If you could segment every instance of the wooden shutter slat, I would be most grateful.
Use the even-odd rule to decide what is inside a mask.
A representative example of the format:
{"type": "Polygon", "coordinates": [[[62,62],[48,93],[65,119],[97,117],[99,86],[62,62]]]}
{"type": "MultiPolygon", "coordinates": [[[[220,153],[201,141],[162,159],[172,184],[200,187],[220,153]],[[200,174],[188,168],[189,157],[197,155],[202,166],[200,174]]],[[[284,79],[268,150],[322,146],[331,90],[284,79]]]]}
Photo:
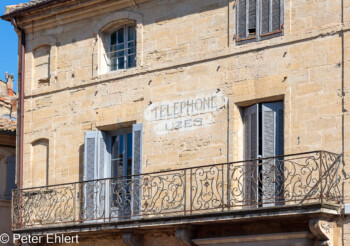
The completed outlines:
{"type": "MultiPolygon", "coordinates": [[[[244,130],[245,140],[244,145],[245,159],[249,160],[252,159],[256,159],[258,156],[258,138],[259,134],[258,121],[259,109],[257,104],[252,106],[245,109],[244,114],[244,130]]],[[[247,162],[245,166],[244,187],[245,194],[244,198],[247,205],[252,204],[256,205],[258,201],[258,176],[257,178],[258,168],[256,160],[251,162],[247,162]]]]}
{"type": "Polygon", "coordinates": [[[243,39],[247,37],[247,0],[240,0],[238,1],[237,10],[237,32],[238,39],[243,39]]]}
{"type": "Polygon", "coordinates": [[[271,32],[277,31],[281,29],[281,0],[272,0],[272,28],[271,32]]]}
{"type": "Polygon", "coordinates": [[[260,19],[261,23],[260,24],[261,30],[261,34],[266,34],[270,32],[269,28],[270,20],[270,0],[261,0],[261,15],[260,19]]]}
{"type": "Polygon", "coordinates": [[[95,179],[96,154],[96,150],[97,132],[86,132],[85,137],[85,149],[84,168],[84,181],[86,181],[95,179]]]}
{"type": "MultiPolygon", "coordinates": [[[[263,149],[262,155],[264,158],[276,156],[283,154],[283,102],[276,102],[272,103],[266,103],[262,104],[262,119],[263,123],[262,130],[263,146],[262,151],[263,149]]],[[[262,188],[263,194],[262,199],[265,207],[270,206],[274,206],[276,201],[279,200],[279,197],[283,188],[283,184],[281,181],[281,177],[283,169],[283,162],[278,159],[274,158],[272,159],[268,159],[264,161],[262,171],[262,188]]]]}
{"type": "Polygon", "coordinates": [[[84,177],[83,190],[84,204],[83,215],[82,213],[83,218],[87,220],[91,220],[96,218],[96,212],[97,206],[95,200],[95,196],[94,181],[89,181],[96,179],[97,155],[98,132],[96,131],[85,132],[84,160],[84,177]]]}
{"type": "Polygon", "coordinates": [[[250,30],[255,29],[256,32],[256,0],[249,0],[249,4],[248,19],[248,29],[250,30]]]}

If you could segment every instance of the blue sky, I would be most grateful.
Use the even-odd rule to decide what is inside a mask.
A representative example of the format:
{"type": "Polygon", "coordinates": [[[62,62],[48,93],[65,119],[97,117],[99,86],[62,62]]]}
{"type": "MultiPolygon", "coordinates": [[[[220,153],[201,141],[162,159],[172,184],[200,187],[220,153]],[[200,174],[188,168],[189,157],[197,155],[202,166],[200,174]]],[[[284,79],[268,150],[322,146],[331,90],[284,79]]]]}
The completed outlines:
{"type": "MultiPolygon", "coordinates": [[[[18,46],[17,35],[14,30],[13,26],[8,22],[0,19],[0,75],[0,79],[5,81],[5,72],[14,73],[15,79],[14,90],[17,91],[17,58],[18,46]]],[[[14,5],[19,3],[28,2],[28,0],[0,0],[0,14],[3,15],[5,10],[5,6],[10,5],[14,5]]]]}

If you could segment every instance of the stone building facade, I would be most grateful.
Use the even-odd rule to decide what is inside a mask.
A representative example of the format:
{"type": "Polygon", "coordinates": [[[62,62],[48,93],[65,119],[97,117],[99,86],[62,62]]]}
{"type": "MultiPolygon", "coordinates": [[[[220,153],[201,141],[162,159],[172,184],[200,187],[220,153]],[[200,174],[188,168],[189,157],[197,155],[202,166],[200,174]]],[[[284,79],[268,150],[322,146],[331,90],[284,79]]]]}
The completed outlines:
{"type": "Polygon", "coordinates": [[[6,72],[6,82],[1,80],[0,81],[0,219],[1,217],[0,226],[0,234],[5,233],[12,235],[11,228],[11,190],[16,188],[15,182],[16,168],[16,161],[15,157],[16,153],[16,133],[17,101],[17,97],[13,90],[13,75],[8,75],[6,72]]]}
{"type": "Polygon", "coordinates": [[[287,245],[346,245],[350,243],[350,220],[347,215],[350,168],[347,164],[350,154],[348,101],[350,48],[348,44],[350,2],[346,0],[305,1],[299,0],[273,0],[269,1],[227,0],[120,0],[114,1],[92,0],[36,0],[25,4],[8,7],[3,19],[14,23],[25,48],[24,63],[24,92],[23,167],[23,186],[14,196],[13,230],[23,236],[53,233],[78,234],[82,245],[104,244],[123,245],[287,245]]]}

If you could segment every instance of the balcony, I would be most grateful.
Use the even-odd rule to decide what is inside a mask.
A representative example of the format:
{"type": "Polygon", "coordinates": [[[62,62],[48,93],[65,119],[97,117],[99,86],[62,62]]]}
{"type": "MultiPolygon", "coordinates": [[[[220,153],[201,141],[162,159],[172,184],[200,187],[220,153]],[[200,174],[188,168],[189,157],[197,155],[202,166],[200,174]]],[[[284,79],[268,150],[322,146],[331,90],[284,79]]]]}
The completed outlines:
{"type": "Polygon", "coordinates": [[[219,218],[236,213],[252,213],[258,210],[267,213],[275,209],[283,209],[319,205],[335,208],[339,207],[342,200],[340,168],[341,170],[342,155],[332,153],[324,151],[317,151],[290,155],[197,167],[143,174],[138,176],[119,177],[49,186],[23,189],[13,191],[12,210],[12,226],[15,231],[23,231],[38,230],[39,228],[93,226],[106,224],[113,225],[154,220],[159,220],[179,218],[189,218],[215,216],[219,218]]]}

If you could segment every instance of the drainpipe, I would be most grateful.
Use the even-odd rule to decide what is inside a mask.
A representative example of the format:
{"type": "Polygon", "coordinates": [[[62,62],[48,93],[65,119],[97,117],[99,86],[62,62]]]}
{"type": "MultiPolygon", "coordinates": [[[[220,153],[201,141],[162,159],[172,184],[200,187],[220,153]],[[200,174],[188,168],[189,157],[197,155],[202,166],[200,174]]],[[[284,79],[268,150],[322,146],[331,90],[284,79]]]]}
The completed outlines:
{"type": "Polygon", "coordinates": [[[19,141],[18,160],[19,165],[18,163],[19,172],[18,170],[19,178],[18,183],[19,189],[23,188],[23,138],[24,132],[23,134],[24,124],[24,84],[25,62],[25,31],[17,25],[15,18],[12,18],[11,22],[15,29],[18,35],[20,35],[21,39],[21,53],[19,58],[20,60],[20,73],[19,71],[20,79],[20,87],[19,85],[20,93],[20,98],[19,102],[20,106],[20,113],[19,111],[20,117],[19,138],[17,144],[19,141]]]}

